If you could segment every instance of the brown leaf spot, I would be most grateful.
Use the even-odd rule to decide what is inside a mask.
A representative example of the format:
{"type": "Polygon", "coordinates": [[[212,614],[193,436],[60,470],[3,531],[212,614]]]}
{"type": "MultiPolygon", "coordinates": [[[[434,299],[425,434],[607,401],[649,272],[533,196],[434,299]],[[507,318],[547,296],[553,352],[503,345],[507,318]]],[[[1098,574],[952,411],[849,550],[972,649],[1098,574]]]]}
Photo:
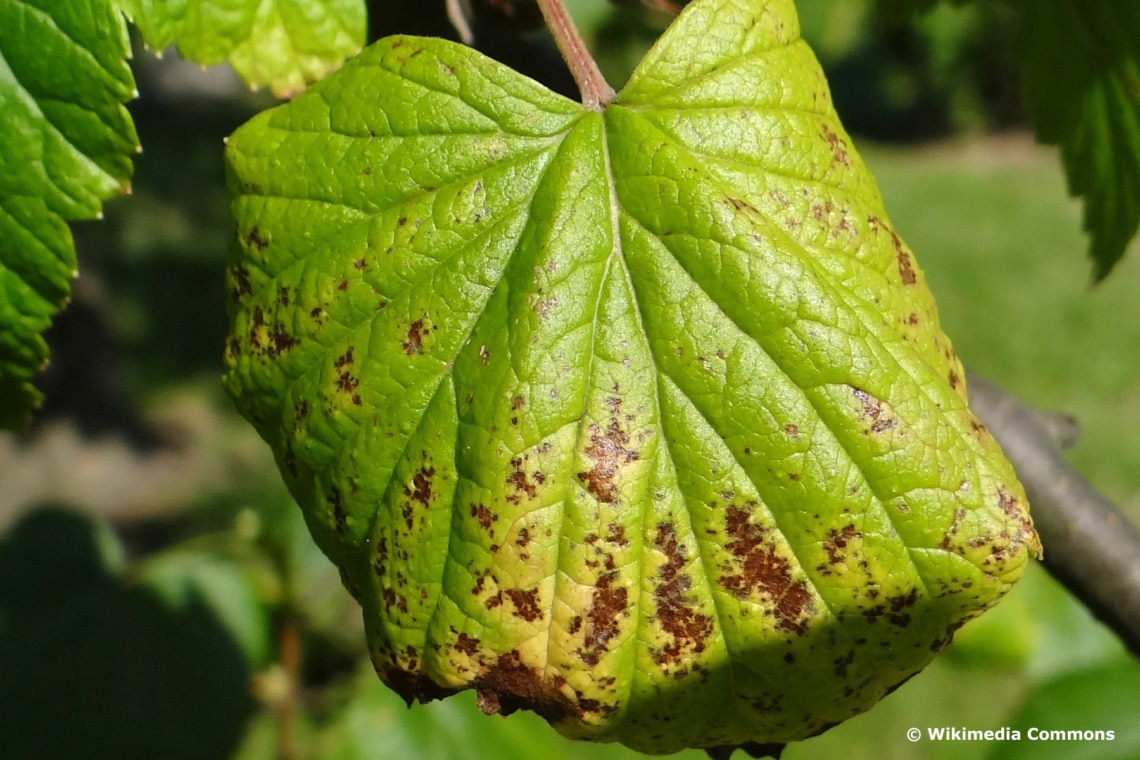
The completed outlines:
{"type": "Polygon", "coordinates": [[[432,494],[432,487],[431,478],[435,475],[436,471],[434,467],[420,467],[414,476],[411,489],[405,486],[404,490],[404,494],[425,507],[429,505],[432,494]]]}
{"type": "Polygon", "coordinates": [[[269,239],[265,237],[257,226],[253,226],[246,236],[246,242],[249,248],[255,249],[259,252],[263,251],[269,246],[269,239]]]}
{"type": "Polygon", "coordinates": [[[359,379],[344,371],[337,376],[336,387],[342,392],[350,395],[354,394],[359,384],[359,379]]]}
{"type": "Polygon", "coordinates": [[[410,672],[396,668],[389,667],[380,670],[380,678],[410,706],[413,701],[424,703],[439,699],[443,699],[456,693],[456,689],[441,687],[429,678],[417,672],[410,672]]]}
{"type": "MultiPolygon", "coordinates": [[[[517,505],[525,498],[532,499],[536,497],[537,491],[535,484],[531,482],[523,467],[523,460],[520,456],[512,459],[510,463],[512,471],[505,482],[514,489],[513,493],[507,496],[508,502],[517,505]]],[[[538,480],[538,472],[534,479],[538,480]]]]}
{"type": "Polygon", "coordinates": [[[896,253],[898,268],[903,285],[912,285],[916,283],[917,278],[910,255],[906,250],[899,236],[893,230],[889,230],[896,253]]]}
{"type": "Polygon", "coordinates": [[[555,724],[569,714],[581,712],[551,683],[547,683],[542,677],[540,672],[522,663],[518,653],[511,651],[500,656],[495,664],[483,671],[473,684],[478,692],[484,692],[483,699],[489,704],[497,702],[501,714],[508,715],[520,709],[531,710],[555,724]]]}
{"type": "Polygon", "coordinates": [[[497,715],[502,711],[502,707],[496,692],[488,689],[479,689],[476,693],[476,703],[479,710],[485,715],[497,715]]]}
{"type": "Polygon", "coordinates": [[[380,538],[377,542],[375,556],[373,563],[373,570],[377,576],[383,576],[386,572],[386,565],[388,557],[388,548],[386,538],[380,538]]]}
{"type": "Polygon", "coordinates": [[[231,278],[233,287],[231,292],[235,300],[252,293],[252,288],[250,283],[248,270],[243,266],[236,266],[231,269],[231,278]]]}
{"type": "Polygon", "coordinates": [[[576,635],[581,629],[583,621],[582,617],[579,615],[575,615],[569,622],[567,629],[571,635],[576,635]]]}
{"type": "Polygon", "coordinates": [[[551,296],[547,298],[539,300],[535,306],[535,311],[544,322],[551,310],[558,307],[560,303],[559,299],[555,296],[551,296]]]}
{"type": "Polygon", "coordinates": [[[347,525],[347,515],[343,507],[342,500],[342,494],[338,488],[333,487],[328,496],[328,500],[332,508],[335,528],[338,533],[345,532],[347,525]]]}
{"type": "Polygon", "coordinates": [[[806,624],[799,619],[811,610],[811,595],[804,580],[793,581],[790,564],[765,542],[769,529],[750,523],[747,512],[731,505],[727,510],[728,551],[740,562],[740,574],[721,577],[720,584],[739,598],[747,598],[753,591],[757,591],[773,600],[772,612],[780,629],[802,635],[806,632],[806,624]]]}
{"type": "Polygon", "coordinates": [[[425,333],[423,319],[416,319],[409,327],[406,338],[402,345],[403,349],[406,354],[410,356],[421,352],[425,333]]]}
{"type": "Polygon", "coordinates": [[[897,427],[897,420],[887,413],[881,401],[865,391],[858,388],[853,388],[853,396],[863,405],[863,413],[872,420],[870,432],[880,433],[897,427]]]}
{"type": "Polygon", "coordinates": [[[280,326],[275,326],[270,335],[272,343],[269,349],[270,355],[276,356],[286,351],[299,344],[299,340],[285,332],[280,326]]]}
{"type": "Polygon", "coordinates": [[[627,448],[629,437],[620,427],[617,420],[613,418],[605,434],[595,422],[590,425],[591,434],[590,441],[584,452],[592,459],[593,465],[590,470],[578,473],[577,477],[598,501],[604,503],[614,503],[617,499],[619,492],[616,475],[620,466],[639,459],[639,452],[627,448]]]}
{"type": "Polygon", "coordinates": [[[918,597],[918,590],[913,588],[907,595],[901,595],[888,599],[889,607],[889,611],[886,616],[888,621],[894,625],[900,627],[905,627],[909,624],[911,619],[909,614],[903,611],[913,606],[916,602],[918,597]]]}
{"type": "Polygon", "coordinates": [[[659,569],[655,594],[657,610],[656,615],[665,633],[672,637],[672,642],[654,654],[655,661],[659,664],[670,664],[679,661],[687,653],[696,654],[702,652],[713,633],[713,622],[712,617],[698,613],[696,606],[688,596],[691,585],[691,579],[681,572],[687,562],[678,542],[675,526],[671,523],[662,523],[657,526],[655,545],[666,557],[666,563],[659,569]]]}
{"type": "Polygon", "coordinates": [[[824,542],[823,547],[831,564],[837,564],[844,561],[845,550],[851,540],[862,537],[853,524],[849,524],[838,530],[834,529],[829,530],[828,537],[824,542]]]}
{"type": "Polygon", "coordinates": [[[455,649],[468,656],[473,656],[477,653],[479,645],[479,641],[465,633],[459,633],[458,638],[455,645],[455,649]]]}
{"type": "Polygon", "coordinates": [[[581,660],[589,665],[595,665],[606,650],[608,643],[619,634],[619,617],[625,611],[628,599],[626,588],[607,588],[600,582],[594,593],[590,609],[587,615],[587,626],[583,649],[580,653],[581,660]]]}
{"type": "Polygon", "coordinates": [[[484,505],[480,503],[470,505],[470,513],[472,517],[476,518],[484,530],[490,531],[494,518],[494,514],[484,505]]]}
{"type": "Polygon", "coordinates": [[[538,589],[533,589],[526,591],[519,589],[509,589],[502,591],[510,600],[514,606],[518,616],[528,622],[532,622],[540,618],[542,614],[538,601],[538,589]]]}
{"type": "Polygon", "coordinates": [[[851,166],[846,144],[825,122],[822,126],[822,133],[825,140],[832,150],[833,162],[845,166],[851,166]]]}
{"type": "Polygon", "coordinates": [[[744,200],[732,197],[728,197],[727,199],[732,207],[737,211],[745,211],[757,214],[756,209],[744,200]]]}

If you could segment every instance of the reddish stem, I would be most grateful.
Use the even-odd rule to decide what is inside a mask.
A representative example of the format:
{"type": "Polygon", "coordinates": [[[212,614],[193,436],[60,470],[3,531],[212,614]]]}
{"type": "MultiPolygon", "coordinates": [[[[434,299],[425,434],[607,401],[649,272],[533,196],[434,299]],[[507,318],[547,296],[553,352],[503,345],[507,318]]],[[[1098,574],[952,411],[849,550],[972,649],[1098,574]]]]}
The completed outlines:
{"type": "Polygon", "coordinates": [[[548,28],[559,50],[580,90],[583,104],[589,108],[596,109],[612,101],[616,94],[612,87],[607,83],[569,15],[560,0],[536,0],[548,28]]]}
{"type": "Polygon", "coordinates": [[[293,760],[296,756],[296,749],[294,743],[294,728],[300,679],[301,655],[301,640],[298,620],[290,614],[283,622],[279,636],[279,662],[288,679],[288,692],[277,707],[278,737],[278,760],[293,760]]]}

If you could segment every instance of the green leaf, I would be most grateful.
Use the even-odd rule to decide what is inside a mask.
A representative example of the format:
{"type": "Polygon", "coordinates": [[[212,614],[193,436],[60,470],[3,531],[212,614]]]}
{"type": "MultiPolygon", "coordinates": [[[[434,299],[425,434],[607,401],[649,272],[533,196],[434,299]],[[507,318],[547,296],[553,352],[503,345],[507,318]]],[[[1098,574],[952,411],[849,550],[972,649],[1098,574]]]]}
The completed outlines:
{"type": "Polygon", "coordinates": [[[994,745],[989,757],[1004,760],[1032,759],[1037,760],[1130,760],[1140,756],[1140,724],[1136,720],[1136,707],[1140,702],[1140,664],[1130,657],[1125,657],[1116,662],[1063,675],[1042,683],[1029,693],[1020,711],[1008,725],[1020,733],[1022,740],[1001,742],[994,745]],[[1042,732],[1065,732],[1059,735],[1042,732]]]}
{"type": "Polygon", "coordinates": [[[225,622],[216,617],[218,583],[201,583],[201,574],[178,583],[167,573],[161,595],[145,584],[133,584],[119,574],[115,559],[122,551],[105,526],[61,510],[41,510],[26,516],[0,542],[0,678],[0,742],[7,760],[47,760],[82,757],[86,760],[149,760],[158,756],[175,760],[207,760],[228,756],[238,741],[243,724],[252,707],[249,667],[225,622]]]}
{"type": "Polygon", "coordinates": [[[166,605],[174,609],[200,604],[210,611],[241,649],[250,668],[263,668],[271,659],[268,608],[258,592],[257,567],[244,568],[233,562],[212,554],[185,550],[172,550],[154,556],[144,566],[138,581],[159,596],[166,605]]]}
{"type": "Polygon", "coordinates": [[[1024,20],[1022,46],[1028,104],[1039,141],[1060,146],[1071,194],[1085,198],[1084,227],[1091,237],[1090,251],[1096,280],[1106,276],[1123,255],[1140,226],[1140,0],[1031,0],[1023,3],[1024,20]]]}
{"type": "Polygon", "coordinates": [[[617,100],[599,112],[568,101],[471,50],[436,39],[384,39],[290,104],[262,114],[231,136],[227,153],[238,239],[228,277],[233,305],[224,384],[269,443],[314,535],[363,607],[374,662],[383,679],[410,701],[473,687],[487,712],[534,709],[568,736],[625,743],[649,752],[801,739],[865,709],[935,657],[959,625],[998,601],[1038,550],[1020,486],[994,441],[967,408],[961,372],[913,254],[892,229],[872,179],[834,114],[822,72],[801,40],[789,0],[697,0],[647,55],[617,100]]]}
{"type": "Polygon", "coordinates": [[[66,222],[97,217],[103,200],[129,190],[130,156],[138,150],[133,125],[122,103],[135,96],[133,80],[125,59],[130,54],[125,23],[110,2],[62,3],[45,0],[0,0],[0,327],[0,428],[20,428],[41,398],[30,382],[47,362],[48,349],[41,335],[66,301],[76,266],[74,247],[66,222]]]}
{"type": "Polygon", "coordinates": [[[366,34],[366,8],[362,0],[117,0],[137,25],[148,45],[160,50],[173,43],[183,57],[203,65],[228,61],[243,79],[254,86],[267,85],[278,96],[289,95],[322,78],[360,50],[366,34]]]}

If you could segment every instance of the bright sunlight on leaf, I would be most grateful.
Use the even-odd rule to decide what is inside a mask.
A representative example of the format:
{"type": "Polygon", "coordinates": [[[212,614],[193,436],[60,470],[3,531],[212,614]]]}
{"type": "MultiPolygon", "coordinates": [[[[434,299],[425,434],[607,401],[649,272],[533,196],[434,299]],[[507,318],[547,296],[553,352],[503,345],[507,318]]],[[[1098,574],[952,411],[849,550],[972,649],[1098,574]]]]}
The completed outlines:
{"type": "Polygon", "coordinates": [[[185,58],[204,65],[213,65],[227,59],[239,76],[252,85],[268,85],[276,95],[292,94],[336,68],[348,57],[358,52],[363,43],[366,27],[364,0],[118,0],[120,4],[138,25],[147,43],[160,51],[173,42],[185,58]]]}
{"type": "Polygon", "coordinates": [[[255,118],[231,137],[227,153],[238,241],[229,273],[232,318],[225,385],[272,448],[315,536],[363,607],[373,659],[384,681],[411,701],[474,688],[484,712],[534,709],[568,736],[623,743],[646,752],[781,743],[810,736],[867,708],[935,657],[962,623],[997,602],[1039,550],[1020,484],[992,438],[967,408],[963,377],[913,254],[893,230],[871,177],[835,115],[819,65],[801,40],[791,0],[697,0],[666,32],[613,103],[595,111],[576,104],[466,48],[439,40],[399,37],[384,39],[293,102],[255,118]]]}

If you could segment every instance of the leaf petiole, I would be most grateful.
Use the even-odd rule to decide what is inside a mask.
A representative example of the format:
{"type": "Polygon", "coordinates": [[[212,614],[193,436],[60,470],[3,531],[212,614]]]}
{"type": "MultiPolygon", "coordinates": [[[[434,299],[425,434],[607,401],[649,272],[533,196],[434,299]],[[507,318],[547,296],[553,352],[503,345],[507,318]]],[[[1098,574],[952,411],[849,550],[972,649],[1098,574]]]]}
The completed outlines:
{"type": "Polygon", "coordinates": [[[596,109],[611,102],[616,95],[615,91],[606,81],[568,13],[560,0],[536,0],[548,28],[558,48],[581,92],[582,102],[587,108],[596,109]]]}

